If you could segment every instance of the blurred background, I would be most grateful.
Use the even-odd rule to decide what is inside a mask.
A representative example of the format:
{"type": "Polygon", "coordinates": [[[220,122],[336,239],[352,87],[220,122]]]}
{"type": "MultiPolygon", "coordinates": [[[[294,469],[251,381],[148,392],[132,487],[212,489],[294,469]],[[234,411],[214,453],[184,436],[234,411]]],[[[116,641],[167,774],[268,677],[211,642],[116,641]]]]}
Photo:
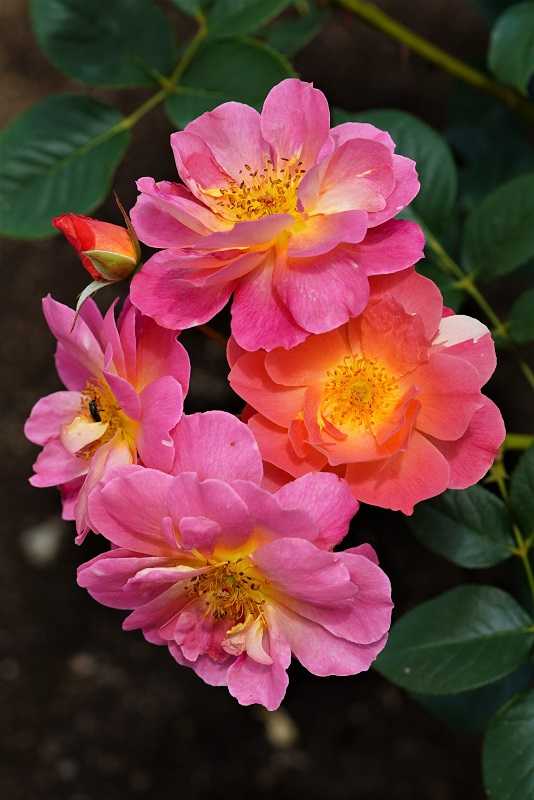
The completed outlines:
{"type": "MultiPolygon", "coordinates": [[[[47,293],[71,305],[88,279],[67,243],[60,237],[32,242],[1,241],[3,302],[0,324],[2,423],[3,546],[0,561],[0,734],[2,741],[0,796],[8,800],[83,800],[162,797],[171,792],[197,800],[232,797],[385,800],[481,800],[480,741],[476,734],[457,733],[424,711],[413,699],[372,672],[356,678],[317,679],[293,663],[284,711],[274,715],[238,706],[225,689],[207,687],[190,671],[178,668],[165,649],[148,645],[139,633],[121,633],[121,613],[99,606],[75,584],[75,566],[101,551],[98,537],[90,536],[82,551],[74,545],[72,526],[61,522],[57,491],[32,489],[27,482],[38,449],[22,438],[22,425],[32,405],[41,396],[60,388],[53,364],[53,342],[41,317],[40,298],[47,293]]],[[[450,77],[340,9],[334,9],[321,33],[292,60],[298,73],[324,91],[332,104],[353,111],[386,106],[410,111],[442,131],[449,127],[461,89],[450,77]]],[[[363,509],[354,522],[350,543],[373,542],[393,583],[397,612],[401,612],[467,578],[462,570],[424,550],[411,536],[401,516],[363,509]]],[[[3,0],[0,5],[1,55],[1,126],[47,94],[80,89],[51,66],[36,46],[24,0],[3,0]]],[[[467,61],[483,63],[490,22],[473,0],[386,0],[378,4],[421,34],[467,61]]],[[[175,171],[168,142],[171,126],[160,108],[137,125],[131,145],[113,183],[127,209],[135,201],[134,179],[144,175],[174,180],[175,171]]],[[[187,411],[221,408],[238,412],[241,406],[227,386],[224,349],[197,332],[182,335],[194,366],[187,411]]],[[[519,373],[507,358],[487,390],[500,406],[511,429],[522,431],[532,412],[519,373]]],[[[83,89],[90,95],[113,103],[127,114],[150,94],[143,90],[114,91],[83,89]]],[[[492,285],[492,299],[498,309],[517,294],[521,273],[492,285]]],[[[186,37],[193,24],[169,4],[161,3],[186,37]]],[[[113,202],[109,199],[93,216],[121,223],[113,202]]],[[[221,331],[228,330],[224,313],[213,324],[221,331]]],[[[480,570],[468,579],[484,582],[489,574],[480,570]]],[[[108,303],[113,292],[99,296],[99,302],[108,303]]],[[[479,314],[466,303],[465,312],[479,314]]]]}

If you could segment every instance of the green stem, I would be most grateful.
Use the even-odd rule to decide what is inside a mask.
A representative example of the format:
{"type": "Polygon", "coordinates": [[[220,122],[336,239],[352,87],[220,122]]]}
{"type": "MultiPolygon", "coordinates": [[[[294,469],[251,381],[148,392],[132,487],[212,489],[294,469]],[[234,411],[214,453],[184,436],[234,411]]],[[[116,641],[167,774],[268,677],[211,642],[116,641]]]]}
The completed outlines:
{"type": "Polygon", "coordinates": [[[512,351],[521,371],[532,390],[534,390],[534,373],[530,366],[522,359],[509,335],[507,328],[478,287],[473,276],[465,273],[446,251],[439,240],[435,237],[429,229],[425,227],[426,243],[435,256],[435,263],[444,273],[456,279],[455,286],[466,292],[484,313],[493,327],[493,333],[506,341],[512,351]]]}
{"type": "Polygon", "coordinates": [[[437,65],[449,73],[480,90],[495,97],[510,108],[520,113],[532,122],[534,118],[534,105],[524,98],[512,88],[500,84],[488,76],[433,44],[404,25],[391,17],[373,3],[362,0],[336,0],[339,5],[352,12],[383,33],[407,46],[420,56],[437,65]]]}
{"type": "MultiPolygon", "coordinates": [[[[532,542],[531,540],[525,540],[519,527],[514,524],[513,530],[516,546],[513,551],[513,554],[520,558],[522,563],[533,600],[534,602],[534,575],[530,561],[529,552],[532,542]]],[[[506,471],[502,462],[502,454],[500,460],[496,462],[496,466],[502,465],[502,468],[495,471],[495,480],[504,501],[508,506],[508,491],[505,480],[506,471]]]]}
{"type": "Polygon", "coordinates": [[[103,139],[107,139],[122,131],[132,129],[140,119],[165,100],[170,94],[174,92],[178,83],[193,59],[199,47],[207,34],[207,28],[203,17],[199,16],[199,27],[195,35],[188,44],[175,68],[169,77],[160,76],[159,81],[162,88],[117,124],[99,136],[103,139]]]}
{"type": "Polygon", "coordinates": [[[534,435],[526,434],[508,433],[502,447],[503,451],[510,450],[525,450],[534,445],[534,435]]]}

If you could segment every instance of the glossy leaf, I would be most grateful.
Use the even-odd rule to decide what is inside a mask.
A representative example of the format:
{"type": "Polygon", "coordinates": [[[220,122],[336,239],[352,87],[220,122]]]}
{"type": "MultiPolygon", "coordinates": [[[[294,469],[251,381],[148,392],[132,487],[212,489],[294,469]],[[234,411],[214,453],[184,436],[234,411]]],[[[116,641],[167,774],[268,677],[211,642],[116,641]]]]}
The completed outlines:
{"type": "Polygon", "coordinates": [[[62,72],[85,83],[105,86],[122,87],[154,84],[154,72],[165,75],[171,72],[177,58],[172,31],[164,14],[151,0],[78,0],[31,0],[31,14],[34,31],[40,46],[52,63],[62,72]]]}
{"type": "Polygon", "coordinates": [[[517,695],[499,711],[492,721],[486,733],[483,750],[483,771],[485,788],[491,800],[528,800],[534,797],[534,688],[530,691],[517,695]]]}
{"type": "Polygon", "coordinates": [[[470,213],[465,227],[463,247],[463,256],[466,268],[475,271],[482,280],[489,280],[512,271],[534,256],[534,226],[532,222],[534,215],[534,173],[529,173],[508,182],[490,194],[470,213]]]}
{"type": "Polygon", "coordinates": [[[290,18],[285,17],[271,25],[265,35],[266,41],[274,48],[288,56],[293,56],[307,45],[319,34],[329,15],[328,10],[313,6],[308,13],[290,18]]]}
{"type": "Polygon", "coordinates": [[[489,67],[500,81],[513,86],[527,95],[530,80],[534,77],[534,2],[530,0],[515,5],[505,11],[497,20],[492,30],[488,57],[489,67]]]}
{"type": "Polygon", "coordinates": [[[0,233],[17,238],[36,238],[56,233],[51,224],[51,219],[63,212],[86,213],[95,208],[104,198],[108,192],[114,171],[126,151],[130,137],[129,131],[117,129],[122,119],[118,111],[90,98],[73,95],[61,95],[47,98],[18,117],[0,135],[0,148],[2,155],[0,166],[0,233]]]}
{"type": "Polygon", "coordinates": [[[527,660],[529,651],[534,641],[534,634],[527,632],[533,621],[510,595],[495,587],[476,585],[462,585],[422,604],[406,614],[394,624],[386,647],[375,663],[377,670],[394,683],[406,689],[424,694],[452,694],[470,690],[492,683],[510,673],[527,660]]]}
{"type": "Polygon", "coordinates": [[[431,550],[458,565],[468,568],[483,568],[492,566],[510,557],[514,546],[513,532],[510,518],[503,502],[489,491],[478,485],[461,491],[450,490],[436,498],[417,505],[412,517],[407,518],[408,525],[418,540],[431,550]]]}
{"type": "Polygon", "coordinates": [[[512,510],[516,518],[524,536],[527,537],[534,533],[534,445],[523,454],[519,462],[512,475],[510,493],[510,501],[512,510]]]}
{"type": "Polygon", "coordinates": [[[209,0],[172,0],[173,4],[181,11],[189,15],[193,16],[201,12],[204,7],[208,4],[209,0]]]}
{"type": "Polygon", "coordinates": [[[508,320],[509,328],[509,334],[514,341],[521,344],[534,340],[534,289],[530,289],[522,294],[513,305],[510,311],[508,320]]]}
{"type": "Polygon", "coordinates": [[[417,702],[436,717],[454,728],[473,733],[479,733],[483,731],[489,721],[499,709],[515,694],[526,689],[534,676],[534,667],[529,664],[524,664],[519,669],[496,682],[474,690],[453,695],[412,695],[417,702]]]}
{"type": "Polygon", "coordinates": [[[441,232],[447,224],[452,213],[456,202],[458,177],[456,167],[449,147],[445,139],[424,122],[406,112],[387,109],[382,109],[353,114],[334,109],[333,116],[336,124],[348,121],[368,122],[390,133],[396,144],[396,153],[415,159],[421,183],[421,188],[411,207],[419,218],[433,231],[441,232]]]}
{"type": "Polygon", "coordinates": [[[240,38],[233,40],[228,39],[209,43],[202,48],[183,77],[180,88],[166,101],[166,109],[171,121],[179,127],[183,127],[194,118],[224,102],[231,100],[240,101],[259,108],[262,104],[265,96],[272,86],[285,78],[294,74],[290,65],[285,58],[270,48],[252,39],[240,38]]]}
{"type": "Polygon", "coordinates": [[[285,10],[290,4],[292,0],[217,0],[209,14],[207,20],[209,35],[213,37],[222,37],[242,35],[253,33],[285,10]]]}

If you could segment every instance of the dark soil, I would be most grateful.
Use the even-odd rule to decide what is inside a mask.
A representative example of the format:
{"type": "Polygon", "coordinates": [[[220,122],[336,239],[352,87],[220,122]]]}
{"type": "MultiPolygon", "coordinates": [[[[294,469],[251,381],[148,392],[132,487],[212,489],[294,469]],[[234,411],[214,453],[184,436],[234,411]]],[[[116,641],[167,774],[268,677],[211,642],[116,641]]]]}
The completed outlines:
{"type": "MultiPolygon", "coordinates": [[[[479,739],[454,732],[425,713],[412,699],[372,672],[356,678],[317,679],[293,664],[285,708],[298,729],[298,738],[284,747],[257,708],[241,708],[224,690],[207,687],[192,673],[177,666],[164,649],[147,644],[138,633],[121,633],[121,613],[100,606],[75,584],[75,566],[99,552],[103,543],[94,535],[81,549],[74,546],[72,528],[64,523],[57,536],[57,551],[37,557],[28,544],[28,529],[45,522],[53,532],[60,506],[55,490],[34,490],[26,483],[37,450],[22,438],[22,424],[35,400],[59,387],[52,360],[53,343],[40,315],[40,297],[48,292],[70,304],[87,280],[66,243],[58,238],[41,242],[2,242],[4,300],[0,322],[3,456],[0,463],[3,504],[3,547],[0,562],[0,676],[2,760],[0,766],[0,796],[6,800],[111,800],[180,796],[198,800],[233,797],[386,800],[482,800],[479,739]]],[[[342,12],[336,12],[326,30],[295,61],[300,74],[325,90],[333,103],[353,110],[390,105],[411,110],[439,127],[445,123],[446,98],[454,88],[448,78],[342,12]]],[[[489,579],[459,570],[426,552],[411,538],[401,516],[364,509],[354,523],[349,544],[371,540],[393,582],[397,614],[462,581],[489,579]]],[[[4,122],[50,92],[81,89],[58,75],[37,50],[30,31],[25,2],[4,0],[0,12],[7,63],[2,80],[4,122]]],[[[393,0],[383,5],[422,33],[462,56],[482,57],[485,48],[486,26],[467,0],[420,0],[407,3],[393,0]]],[[[127,157],[117,174],[116,187],[127,208],[136,197],[132,180],[144,174],[168,179],[175,175],[168,143],[169,124],[160,111],[140,123],[127,157]]],[[[194,365],[188,411],[217,407],[237,411],[240,404],[227,387],[224,352],[195,332],[183,335],[194,365]]],[[[488,390],[502,407],[511,429],[524,429],[530,411],[514,367],[505,362],[488,390]]],[[[129,110],[146,96],[141,92],[92,92],[129,110]]],[[[97,216],[120,221],[111,202],[106,203],[97,216]]],[[[226,317],[214,323],[223,331],[226,317]]]]}

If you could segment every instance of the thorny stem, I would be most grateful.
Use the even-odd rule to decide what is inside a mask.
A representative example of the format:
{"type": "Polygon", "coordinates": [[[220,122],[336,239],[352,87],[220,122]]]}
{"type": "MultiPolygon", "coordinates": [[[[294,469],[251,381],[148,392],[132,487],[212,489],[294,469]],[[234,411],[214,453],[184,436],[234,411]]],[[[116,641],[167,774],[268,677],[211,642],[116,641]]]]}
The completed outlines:
{"type": "Polygon", "coordinates": [[[449,73],[481,91],[491,95],[530,121],[534,123],[534,105],[512,88],[500,84],[488,76],[433,44],[404,25],[391,17],[373,3],[362,0],[335,0],[340,6],[352,12],[369,24],[393,39],[403,44],[425,59],[437,65],[449,73]]]}
{"type": "Polygon", "coordinates": [[[456,279],[454,285],[457,288],[461,289],[473,299],[478,306],[482,310],[493,327],[493,334],[506,341],[514,356],[523,375],[534,392],[534,373],[530,366],[522,359],[509,335],[506,324],[502,321],[478,287],[473,276],[464,272],[462,268],[453,260],[436,237],[425,226],[425,233],[428,246],[435,256],[435,263],[444,273],[456,279]]]}

